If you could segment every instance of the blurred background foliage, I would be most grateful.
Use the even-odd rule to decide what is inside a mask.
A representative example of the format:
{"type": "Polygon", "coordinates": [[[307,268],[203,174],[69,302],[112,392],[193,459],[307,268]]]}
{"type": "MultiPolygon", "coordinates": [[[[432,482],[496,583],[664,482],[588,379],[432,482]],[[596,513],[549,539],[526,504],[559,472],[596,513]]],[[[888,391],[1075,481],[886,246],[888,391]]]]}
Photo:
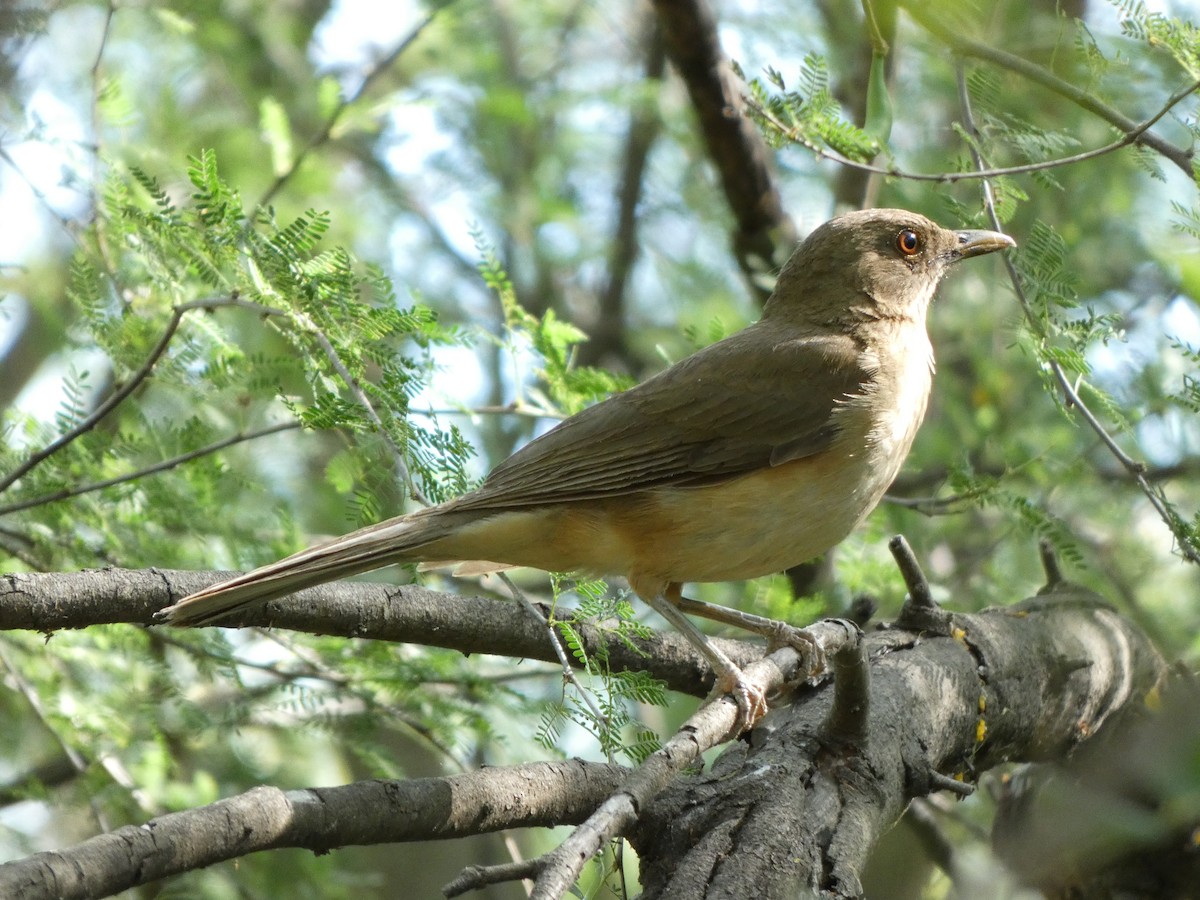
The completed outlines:
{"type": "MultiPolygon", "coordinates": [[[[760,298],[738,271],[730,212],[681,83],[663,63],[653,10],[635,2],[211,2],[7,4],[0,12],[0,413],[0,549],[7,571],[98,567],[243,568],[464,488],[556,417],[753,321],[760,298]],[[133,382],[129,398],[45,461],[32,458],[133,382]],[[138,377],[165,334],[171,336],[149,378],[138,377]]],[[[1200,647],[1196,568],[1184,560],[1200,508],[1197,355],[1200,350],[1200,215],[1190,157],[1197,130],[1195,97],[1185,97],[1152,127],[1180,158],[1141,146],[992,182],[1004,227],[1015,236],[1033,314],[1024,316],[998,259],[965,266],[944,286],[930,320],[939,367],[930,414],[890,501],[841,547],[810,597],[795,598],[787,577],[702,588],[701,596],[805,623],[870,593],[889,617],[903,598],[884,538],[904,532],[945,601],[962,610],[1020,599],[1040,584],[1036,538],[1052,540],[1074,579],[1095,588],[1156,635],[1167,656],[1193,664],[1200,647]],[[1052,359],[1171,505],[1174,530],[1053,384],[1052,359]]],[[[430,650],[271,633],[170,633],[117,626],[43,637],[9,632],[1,637],[0,846],[8,859],[266,782],[292,787],[368,776],[421,775],[554,753],[600,754],[586,729],[564,728],[562,679],[551,667],[430,650]]],[[[720,39],[762,101],[784,207],[802,234],[836,212],[867,203],[916,209],[950,226],[985,223],[979,181],[875,176],[829,158],[844,154],[889,170],[933,174],[990,166],[1020,166],[1107,145],[1130,131],[1097,114],[1097,103],[1141,123],[1200,75],[1195,6],[1118,2],[874,5],[889,47],[881,56],[858,2],[720,4],[720,39]],[[1012,67],[1015,56],[1048,78],[1012,67]]],[[[320,858],[291,851],[191,875],[164,887],[163,896],[383,896],[414,858],[366,848],[320,858]]],[[[504,858],[499,839],[420,850],[425,896],[464,863],[504,858]]],[[[629,704],[637,690],[618,695],[631,745],[678,719],[678,710],[629,704]]],[[[986,797],[952,813],[986,818],[986,797]]]]}

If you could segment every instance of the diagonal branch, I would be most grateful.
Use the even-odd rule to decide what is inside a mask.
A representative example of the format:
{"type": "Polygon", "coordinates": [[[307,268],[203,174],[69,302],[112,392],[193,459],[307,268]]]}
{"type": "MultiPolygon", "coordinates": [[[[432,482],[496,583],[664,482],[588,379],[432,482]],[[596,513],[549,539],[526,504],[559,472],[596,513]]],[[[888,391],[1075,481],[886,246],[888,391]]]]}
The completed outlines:
{"type": "MultiPolygon", "coordinates": [[[[1125,452],[1083,400],[1076,384],[1059,362],[1051,357],[1044,361],[1063,394],[1065,405],[1078,411],[1085,423],[1096,435],[1121,466],[1133,479],[1172,533],[1181,553],[1190,562],[1200,564],[1200,549],[1195,546],[1188,534],[1188,529],[1167,499],[1160,485],[1153,484],[1146,478],[1146,465],[1125,452]]],[[[971,155],[979,169],[986,168],[986,163],[978,148],[978,132],[974,122],[965,78],[960,64],[957,73],[964,128],[973,139],[968,142],[971,155]]],[[[1008,254],[1001,254],[1016,296],[1027,321],[1032,327],[1036,320],[1016,266],[1008,254]]],[[[993,228],[1001,228],[990,184],[985,178],[982,183],[984,204],[993,228]]]]}
{"type": "Polygon", "coordinates": [[[184,464],[212,454],[231,446],[288,430],[300,428],[300,422],[286,422],[247,432],[242,432],[129,473],[100,481],[61,490],[5,505],[0,505],[0,516],[119,485],[172,469],[184,464]]]}
{"type": "MultiPolygon", "coordinates": [[[[682,725],[670,740],[633,770],[624,780],[562,844],[538,860],[524,864],[522,875],[533,871],[538,875],[530,900],[555,900],[566,895],[580,875],[585,864],[604,849],[610,841],[628,832],[637,821],[641,811],[687,768],[697,763],[703,753],[724,741],[736,730],[740,713],[732,697],[722,695],[706,703],[682,725]]],[[[785,647],[744,669],[745,677],[766,693],[780,690],[784,685],[810,676],[801,669],[801,656],[793,647],[785,647]]],[[[849,644],[858,644],[858,630],[838,621],[823,621],[805,629],[827,654],[834,655],[849,644]]],[[[487,869],[472,868],[443,890],[451,898],[490,881],[487,869]]]]}
{"type": "MultiPolygon", "coordinates": [[[[1137,131],[1138,124],[1085,90],[1055,75],[1047,69],[1015,55],[972,39],[948,27],[928,12],[926,5],[912,0],[902,0],[902,4],[914,21],[960,55],[984,60],[1018,74],[1056,93],[1108,122],[1126,134],[1137,131]]],[[[1169,160],[1191,177],[1193,153],[1189,150],[1178,146],[1144,129],[1136,138],[1134,142],[1154,150],[1169,160]]],[[[1187,93],[1196,90],[1194,84],[1187,93]]]]}
{"type": "Polygon", "coordinates": [[[716,166],[725,197],[738,225],[733,239],[739,262],[761,300],[765,300],[774,284],[768,284],[796,241],[795,225],[783,208],[770,155],[761,134],[745,114],[729,63],[720,44],[715,15],[707,0],[654,0],[653,4],[660,23],[669,59],[686,85],[709,155],[716,166]]]}
{"type": "Polygon", "coordinates": [[[265,315],[278,315],[281,311],[262,305],[234,296],[201,299],[187,302],[174,307],[171,318],[158,342],[140,367],[86,418],[40,450],[33,453],[22,463],[6,476],[0,478],[0,494],[5,490],[52,455],[95,427],[139,387],[151,374],[157,364],[166,352],[182,320],[187,313],[196,310],[210,310],[230,306],[250,309],[265,315]]]}
{"type": "Polygon", "coordinates": [[[1142,122],[1135,124],[1117,139],[1100,147],[1059,158],[1005,167],[983,167],[968,171],[932,173],[908,171],[895,166],[885,167],[856,161],[815,143],[798,128],[786,124],[751,98],[744,98],[747,105],[761,121],[785,138],[805,147],[819,158],[829,159],[839,165],[871,173],[913,181],[952,183],[1023,174],[1062,167],[1106,155],[1139,142],[1149,130],[1183,100],[1200,89],[1200,79],[1179,89],[1168,98],[1160,109],[1142,122]]]}
{"type": "Polygon", "coordinates": [[[400,57],[415,41],[436,16],[437,6],[434,11],[425,16],[392,50],[373,65],[363,78],[357,89],[349,96],[342,99],[326,119],[321,128],[293,158],[288,168],[277,176],[258,201],[258,208],[265,208],[296,173],[310,154],[330,139],[337,124],[348,109],[365,95],[369,89],[400,57]]]}

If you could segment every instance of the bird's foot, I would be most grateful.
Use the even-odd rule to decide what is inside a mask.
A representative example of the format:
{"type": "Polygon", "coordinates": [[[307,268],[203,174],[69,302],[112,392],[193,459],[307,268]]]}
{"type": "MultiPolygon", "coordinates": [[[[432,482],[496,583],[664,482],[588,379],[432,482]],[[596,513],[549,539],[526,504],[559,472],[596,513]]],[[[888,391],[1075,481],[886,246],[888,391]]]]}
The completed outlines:
{"type": "Polygon", "coordinates": [[[713,693],[717,696],[729,694],[734,698],[740,713],[736,723],[736,733],[740,734],[751,729],[768,711],[765,691],[747,679],[744,673],[737,666],[732,666],[718,671],[713,693]]]}
{"type": "Polygon", "coordinates": [[[800,657],[805,679],[816,677],[826,671],[827,665],[826,655],[819,641],[807,630],[795,627],[775,620],[768,635],[768,653],[785,646],[793,648],[800,657]]]}

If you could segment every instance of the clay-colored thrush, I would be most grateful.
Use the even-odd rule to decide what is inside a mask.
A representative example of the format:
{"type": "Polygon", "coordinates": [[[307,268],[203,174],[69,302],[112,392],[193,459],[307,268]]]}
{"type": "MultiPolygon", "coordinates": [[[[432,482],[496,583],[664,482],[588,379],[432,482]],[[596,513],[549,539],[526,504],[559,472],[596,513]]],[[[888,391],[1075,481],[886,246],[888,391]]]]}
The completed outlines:
{"type": "Polygon", "coordinates": [[[875,507],[902,465],[926,410],[934,361],[924,319],[936,287],[952,262],[1013,246],[1011,238],[991,231],[948,231],[916,213],[878,208],[837,217],[813,231],[784,266],[760,320],[638,385],[565,420],[497,466],[479,488],[452,501],[365,528],[193,594],[163,612],[164,619],[179,626],[208,623],[233,610],[317,584],[396,563],[478,561],[472,571],[525,565],[551,571],[625,576],[636,593],[680,628],[715,667],[721,688],[734,690],[749,722],[764,705],[747,686],[739,669],[676,609],[681,583],[738,580],[774,573],[814,558],[841,541],[875,507]]]}

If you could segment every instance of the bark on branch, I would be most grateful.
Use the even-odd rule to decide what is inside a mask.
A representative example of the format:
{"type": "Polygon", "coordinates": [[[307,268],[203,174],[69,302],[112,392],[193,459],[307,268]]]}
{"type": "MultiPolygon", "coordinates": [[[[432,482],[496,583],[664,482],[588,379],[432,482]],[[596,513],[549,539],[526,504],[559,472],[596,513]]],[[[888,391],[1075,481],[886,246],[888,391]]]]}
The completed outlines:
{"type": "MultiPolygon", "coordinates": [[[[559,661],[544,626],[511,601],[446,593],[418,586],[360,582],[341,582],[314,587],[226,618],[229,627],[273,627],[302,632],[405,643],[552,662],[559,661]]],[[[77,572],[0,574],[0,631],[22,629],[45,633],[120,622],[154,626],[154,613],[184,596],[232,575],[227,572],[198,572],[152,568],[144,570],[110,568],[77,572]]],[[[664,682],[671,690],[702,697],[712,688],[713,674],[705,659],[679,634],[664,632],[648,639],[633,641],[635,649],[613,640],[607,650],[614,670],[645,671],[664,682]]],[[[716,639],[719,646],[740,666],[762,657],[762,646],[746,641],[716,639]]],[[[579,627],[587,652],[592,653],[601,640],[599,629],[584,625],[579,627]]]]}
{"type": "MultiPolygon", "coordinates": [[[[974,615],[950,615],[942,635],[883,628],[863,639],[870,667],[856,678],[868,713],[862,729],[838,728],[835,692],[828,680],[802,687],[791,703],[777,697],[774,713],[744,741],[731,746],[706,775],[675,779],[638,796],[629,816],[612,818],[604,833],[626,834],[640,853],[646,897],[787,896],[823,891],[853,897],[869,850],[912,800],[954,784],[960,794],[981,772],[1004,761],[1060,759],[1128,707],[1138,707],[1164,674],[1164,664],[1146,636],[1091,593],[1062,581],[1028,601],[974,615]]],[[[0,865],[0,896],[97,896],[262,849],[294,845],[322,850],[350,844],[445,838],[502,828],[579,822],[629,793],[644,775],[613,767],[568,763],[517,766],[450,778],[364,784],[286,792],[267,788],[91,839],[76,847],[0,865]]],[[[0,604],[6,628],[36,615],[39,631],[79,623],[71,601],[87,606],[93,619],[113,619],[111,602],[123,604],[126,620],[145,621],[178,590],[189,590],[214,576],[112,570],[75,576],[90,583],[52,604],[37,591],[71,576],[6,576],[0,604]],[[153,600],[121,594],[135,582],[151,590],[153,600]]],[[[310,627],[329,620],[311,605],[351,603],[356,592],[378,590],[377,610],[359,608],[366,630],[383,636],[407,604],[424,611],[453,599],[431,591],[344,584],[345,598],[327,589],[261,609],[263,623],[297,616],[310,627]]],[[[486,621],[492,630],[502,603],[490,602],[486,621]]],[[[561,883],[552,853],[543,868],[561,883]]],[[[529,623],[540,644],[545,632],[529,623]]]]}
{"type": "Polygon", "coordinates": [[[976,615],[953,615],[948,635],[928,637],[906,632],[880,632],[866,638],[871,660],[870,713],[867,740],[853,745],[829,743],[826,729],[834,693],[826,685],[777,713],[753,733],[750,743],[734,745],[703,777],[676,782],[647,808],[629,837],[641,857],[644,898],[757,896],[860,896],[859,876],[874,843],[897,820],[911,800],[942,788],[948,778],[972,782],[980,772],[1006,761],[1060,758],[1126,708],[1137,707],[1165,673],[1163,661],[1146,636],[1092,594],[1064,583],[1045,595],[976,615]]]}

